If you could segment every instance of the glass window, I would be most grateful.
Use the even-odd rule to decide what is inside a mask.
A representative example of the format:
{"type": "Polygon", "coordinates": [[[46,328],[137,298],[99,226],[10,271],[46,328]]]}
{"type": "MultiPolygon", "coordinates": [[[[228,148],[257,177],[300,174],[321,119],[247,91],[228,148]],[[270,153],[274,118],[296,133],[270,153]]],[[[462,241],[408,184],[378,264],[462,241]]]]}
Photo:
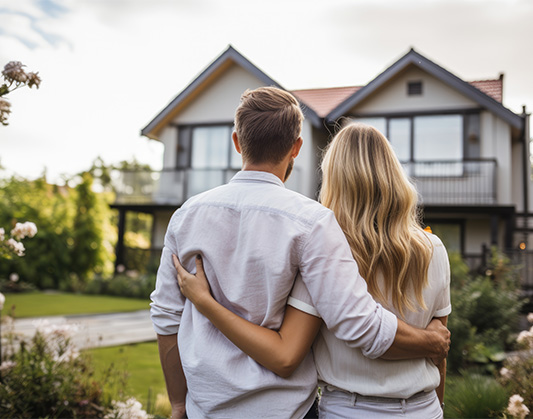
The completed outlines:
{"type": "Polygon", "coordinates": [[[419,116],[414,118],[414,145],[413,156],[415,161],[420,162],[415,167],[415,176],[438,176],[442,177],[459,176],[463,175],[463,164],[457,161],[462,161],[463,157],[463,119],[461,115],[441,115],[437,116],[419,116]],[[426,161],[432,163],[423,163],[426,161]]]}
{"type": "Polygon", "coordinates": [[[387,136],[386,118],[382,117],[371,117],[367,118],[354,118],[354,121],[363,123],[372,126],[377,129],[385,136],[387,136]]]}
{"type": "Polygon", "coordinates": [[[411,122],[409,118],[394,118],[389,120],[389,139],[394,150],[399,160],[403,162],[408,162],[411,158],[411,122]]]}
{"type": "Polygon", "coordinates": [[[231,130],[229,126],[212,126],[210,127],[196,127],[193,131],[192,144],[192,168],[199,169],[204,169],[208,168],[215,169],[220,169],[228,167],[229,150],[231,134],[231,130]]]}
{"type": "Polygon", "coordinates": [[[419,161],[422,160],[462,160],[463,156],[463,124],[461,115],[441,115],[437,116],[419,116],[414,118],[414,159],[419,161]]]}
{"type": "Polygon", "coordinates": [[[434,234],[441,239],[448,252],[448,253],[455,252],[462,253],[462,246],[461,233],[462,227],[460,223],[445,223],[433,222],[428,219],[427,224],[431,229],[434,234]]]}

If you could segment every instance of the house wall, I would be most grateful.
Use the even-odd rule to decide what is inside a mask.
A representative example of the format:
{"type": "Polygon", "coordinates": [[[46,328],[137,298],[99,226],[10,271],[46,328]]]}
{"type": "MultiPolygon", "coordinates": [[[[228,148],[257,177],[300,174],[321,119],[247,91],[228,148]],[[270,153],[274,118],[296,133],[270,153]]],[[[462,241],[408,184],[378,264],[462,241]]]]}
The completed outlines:
{"type": "MultiPolygon", "coordinates": [[[[160,138],[165,147],[164,156],[164,168],[174,168],[176,163],[176,150],[179,140],[176,125],[185,124],[196,124],[227,123],[233,121],[235,110],[239,104],[242,93],[247,89],[254,89],[264,85],[260,80],[238,65],[233,65],[215,81],[190,102],[184,110],[172,121],[172,125],[169,125],[163,129],[160,138]]],[[[310,197],[315,197],[316,187],[314,173],[316,166],[315,150],[313,146],[313,135],[311,123],[306,120],[303,125],[302,134],[304,141],[300,154],[295,161],[294,174],[289,181],[286,186],[310,197]]]]}
{"type": "Polygon", "coordinates": [[[454,90],[439,80],[418,68],[410,67],[396,77],[390,82],[386,84],[368,98],[363,101],[353,109],[353,113],[363,114],[367,114],[420,111],[479,108],[477,104],[454,90]],[[423,89],[422,95],[412,96],[407,96],[407,83],[411,81],[422,81],[423,89]]]}
{"type": "Polygon", "coordinates": [[[513,163],[511,149],[511,130],[509,125],[499,118],[488,112],[481,112],[481,158],[495,158],[497,162],[497,203],[501,205],[509,205],[519,203],[513,200],[513,188],[510,186],[513,179],[512,169],[513,163]]]}

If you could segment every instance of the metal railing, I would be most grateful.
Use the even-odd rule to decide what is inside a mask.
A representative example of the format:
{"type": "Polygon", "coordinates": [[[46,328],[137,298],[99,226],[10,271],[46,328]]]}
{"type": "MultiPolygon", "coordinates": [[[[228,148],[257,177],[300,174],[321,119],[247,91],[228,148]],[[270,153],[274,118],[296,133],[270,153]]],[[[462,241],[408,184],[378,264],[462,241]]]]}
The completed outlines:
{"type": "Polygon", "coordinates": [[[142,170],[116,170],[112,172],[112,182],[116,195],[116,204],[154,204],[179,205],[192,196],[209,189],[227,183],[238,170],[234,169],[174,169],[168,170],[164,169],[160,171],[142,170]]]}
{"type": "Polygon", "coordinates": [[[497,165],[495,159],[479,159],[475,160],[449,161],[430,161],[406,162],[402,164],[406,172],[414,182],[421,197],[421,204],[464,205],[489,205],[497,203],[497,165]]]}
{"type": "MultiPolygon", "coordinates": [[[[178,206],[184,203],[188,198],[212,188],[226,184],[240,169],[190,169],[165,169],[160,171],[144,170],[113,170],[112,175],[112,184],[116,194],[115,204],[131,204],[140,205],[145,204],[174,205],[178,206]]],[[[301,176],[299,168],[295,168],[286,184],[291,189],[298,191],[300,186],[301,176]]]]}

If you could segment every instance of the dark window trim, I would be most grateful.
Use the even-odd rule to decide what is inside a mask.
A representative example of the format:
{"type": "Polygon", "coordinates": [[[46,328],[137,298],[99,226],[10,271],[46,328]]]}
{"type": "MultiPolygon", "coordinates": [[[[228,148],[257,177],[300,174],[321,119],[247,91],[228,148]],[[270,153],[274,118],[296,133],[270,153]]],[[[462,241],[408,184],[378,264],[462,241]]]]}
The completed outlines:
{"type": "Polygon", "coordinates": [[[361,118],[369,118],[380,117],[385,118],[404,117],[408,117],[437,115],[464,114],[480,113],[484,110],[481,108],[465,108],[461,109],[437,110],[424,111],[424,110],[414,112],[412,111],[404,111],[384,113],[370,113],[366,114],[355,113],[348,115],[348,117],[361,118]]]}
{"type": "Polygon", "coordinates": [[[441,116],[458,115],[462,116],[462,131],[463,157],[461,161],[473,160],[469,158],[466,158],[467,136],[466,124],[467,124],[465,116],[473,114],[481,114],[482,108],[469,108],[465,109],[446,110],[434,111],[408,112],[377,113],[363,114],[352,114],[347,117],[350,118],[385,118],[386,131],[385,136],[389,139],[390,131],[390,125],[389,123],[391,119],[410,119],[410,156],[409,161],[401,161],[404,163],[412,162],[413,163],[422,161],[414,159],[414,118],[421,116],[441,116]]]}
{"type": "MultiPolygon", "coordinates": [[[[227,127],[234,128],[234,121],[229,122],[225,122],[207,122],[199,123],[177,124],[169,124],[176,129],[176,137],[177,141],[176,150],[176,154],[178,153],[179,141],[179,136],[180,132],[186,129],[190,129],[189,147],[187,159],[188,163],[187,166],[178,166],[178,158],[176,158],[176,169],[188,169],[192,168],[192,151],[193,131],[195,128],[216,127],[227,127]]],[[[231,165],[231,156],[233,144],[231,134],[229,138],[230,144],[228,150],[227,163],[227,167],[223,170],[230,169],[234,169],[231,165]]]]}

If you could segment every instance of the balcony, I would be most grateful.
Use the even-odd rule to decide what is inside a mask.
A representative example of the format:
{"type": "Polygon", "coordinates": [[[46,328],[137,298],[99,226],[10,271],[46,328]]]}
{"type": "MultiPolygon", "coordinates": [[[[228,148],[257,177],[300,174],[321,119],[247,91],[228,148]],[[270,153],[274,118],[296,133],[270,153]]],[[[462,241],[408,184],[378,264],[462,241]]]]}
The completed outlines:
{"type": "Polygon", "coordinates": [[[186,169],[158,171],[142,170],[117,170],[112,173],[112,182],[116,195],[115,204],[126,205],[130,204],[139,205],[147,204],[166,205],[180,205],[192,196],[209,189],[227,183],[238,170],[230,169],[186,169]]]}
{"type": "MultiPolygon", "coordinates": [[[[173,205],[178,206],[182,204],[189,198],[197,194],[229,182],[239,170],[233,169],[175,169],[158,171],[144,170],[116,170],[112,172],[112,182],[116,195],[115,205],[173,205]]],[[[300,170],[296,167],[286,184],[288,188],[298,191],[301,177],[300,170]]]]}
{"type": "Polygon", "coordinates": [[[416,185],[423,205],[492,205],[497,203],[496,187],[497,183],[497,169],[496,160],[492,159],[476,160],[450,161],[428,161],[403,163],[405,171],[416,185]]]}

